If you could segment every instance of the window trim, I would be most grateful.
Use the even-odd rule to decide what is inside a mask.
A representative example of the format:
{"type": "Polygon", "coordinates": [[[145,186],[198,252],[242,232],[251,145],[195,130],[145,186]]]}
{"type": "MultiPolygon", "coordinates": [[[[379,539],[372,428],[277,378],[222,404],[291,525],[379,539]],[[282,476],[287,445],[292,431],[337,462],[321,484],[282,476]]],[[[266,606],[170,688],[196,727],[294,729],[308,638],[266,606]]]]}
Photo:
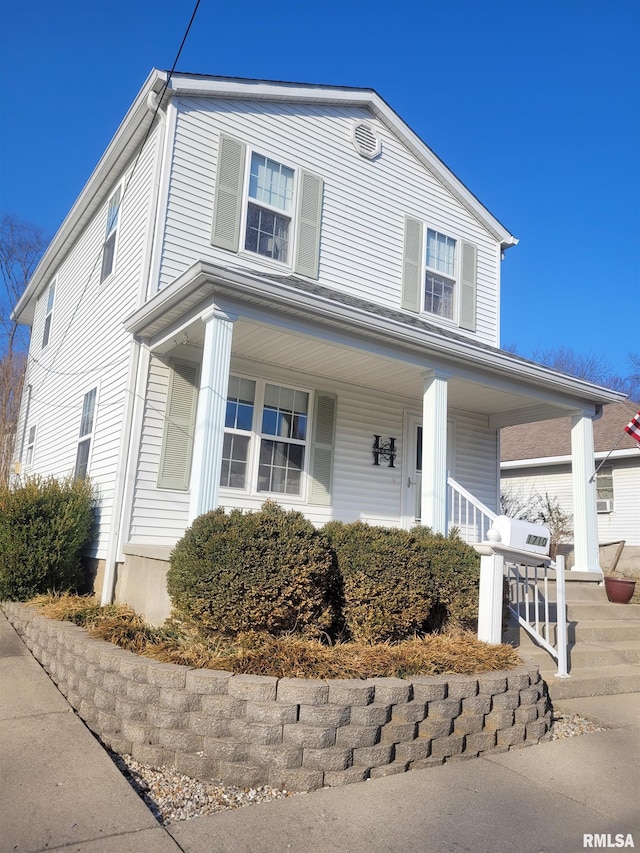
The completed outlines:
{"type": "Polygon", "coordinates": [[[29,468],[32,467],[35,454],[35,446],[38,432],[37,427],[37,422],[29,426],[27,433],[27,440],[25,450],[25,468],[29,468]]]}
{"type": "Polygon", "coordinates": [[[99,385],[97,384],[92,386],[83,394],[77,443],[76,448],[76,456],[74,464],[73,475],[74,480],[84,479],[88,477],[94,450],[94,442],[98,403],[99,389],[99,385]],[[85,404],[88,396],[93,393],[93,401],[91,411],[91,420],[90,429],[83,433],[85,414],[85,404]],[[87,457],[83,476],[79,476],[79,460],[80,446],[88,443],[87,457]]]}
{"type": "Polygon", "coordinates": [[[614,473],[614,468],[612,464],[599,469],[596,475],[596,505],[598,514],[604,514],[612,512],[615,508],[614,473]],[[602,497],[600,492],[605,492],[610,493],[610,497],[602,497]],[[608,481],[609,485],[604,486],[600,481],[608,481]]]}
{"type": "Polygon", "coordinates": [[[53,315],[55,307],[57,283],[57,275],[50,282],[43,296],[43,298],[46,293],[45,312],[43,328],[42,344],[41,349],[43,350],[49,345],[51,338],[51,331],[53,315]]]}
{"type": "Polygon", "coordinates": [[[220,494],[229,497],[242,495],[263,500],[271,499],[293,503],[305,504],[309,502],[308,497],[309,486],[311,479],[310,474],[313,451],[314,408],[316,391],[311,388],[290,384],[285,380],[256,376],[239,371],[231,370],[230,376],[255,382],[255,396],[251,430],[247,431],[225,427],[223,431],[223,440],[226,433],[249,436],[249,444],[247,460],[246,482],[244,488],[219,485],[220,494]],[[264,408],[265,391],[268,384],[306,394],[308,399],[306,432],[304,440],[294,439],[286,439],[286,443],[300,445],[305,449],[303,466],[301,470],[300,489],[298,494],[260,490],[258,484],[261,445],[263,438],[267,440],[278,440],[278,436],[272,436],[262,433],[262,420],[264,408]]]}
{"type": "Polygon", "coordinates": [[[247,143],[245,152],[244,175],[240,221],[240,242],[238,254],[242,256],[263,262],[280,270],[284,269],[293,270],[295,266],[298,241],[299,217],[299,197],[300,167],[284,161],[278,156],[274,156],[262,148],[254,147],[247,143]],[[290,226],[288,238],[288,249],[286,261],[275,259],[246,248],[248,216],[248,208],[251,203],[277,215],[289,218],[290,226]],[[250,198],[249,193],[251,175],[251,162],[254,154],[275,162],[293,172],[293,181],[291,210],[289,214],[267,203],[250,198]]]}
{"type": "Polygon", "coordinates": [[[449,232],[441,230],[425,222],[424,226],[424,237],[421,300],[421,313],[436,318],[455,327],[460,327],[459,317],[460,313],[461,261],[461,251],[462,241],[460,237],[449,232]],[[426,309],[426,289],[427,277],[429,273],[440,277],[446,281],[453,281],[453,299],[452,316],[448,317],[426,309]],[[446,239],[455,241],[454,272],[452,276],[428,265],[427,261],[428,255],[428,249],[429,231],[446,239]]]}
{"type": "Polygon", "coordinates": [[[105,230],[105,234],[102,246],[102,251],[100,275],[100,285],[109,279],[115,273],[118,246],[122,208],[123,194],[123,186],[121,181],[109,196],[107,207],[107,216],[105,230]],[[105,272],[105,261],[108,243],[113,239],[113,248],[111,256],[111,264],[108,272],[105,272]],[[112,225],[110,214],[112,203],[117,194],[119,197],[115,208],[112,225]]]}

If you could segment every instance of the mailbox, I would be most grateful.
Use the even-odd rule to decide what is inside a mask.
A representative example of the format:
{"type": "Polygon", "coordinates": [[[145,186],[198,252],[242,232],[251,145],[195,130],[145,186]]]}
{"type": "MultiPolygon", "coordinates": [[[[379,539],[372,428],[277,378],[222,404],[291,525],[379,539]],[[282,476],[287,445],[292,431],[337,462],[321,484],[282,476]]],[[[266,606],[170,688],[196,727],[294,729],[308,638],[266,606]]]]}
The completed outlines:
{"type": "Polygon", "coordinates": [[[501,515],[493,521],[492,528],[499,533],[502,545],[521,551],[526,551],[543,556],[549,556],[550,532],[546,526],[532,523],[521,519],[516,519],[501,515]]]}

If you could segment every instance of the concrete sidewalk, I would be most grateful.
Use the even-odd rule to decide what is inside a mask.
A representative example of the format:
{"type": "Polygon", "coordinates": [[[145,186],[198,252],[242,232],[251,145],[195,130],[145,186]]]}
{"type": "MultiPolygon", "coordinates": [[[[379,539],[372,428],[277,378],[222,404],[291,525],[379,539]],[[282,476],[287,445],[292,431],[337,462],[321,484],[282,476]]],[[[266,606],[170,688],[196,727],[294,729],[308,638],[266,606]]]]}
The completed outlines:
{"type": "Polygon", "coordinates": [[[618,834],[624,843],[630,833],[635,847],[640,847],[640,695],[632,694],[559,702],[562,712],[572,710],[610,726],[608,730],[523,749],[318,792],[195,819],[162,829],[95,739],[67,703],[0,612],[0,851],[82,851],[88,853],[158,853],[181,850],[187,853],[285,853],[343,853],[432,853],[467,850],[476,853],[571,853],[584,850],[583,834],[611,835],[594,840],[593,846],[614,845],[618,834]]]}

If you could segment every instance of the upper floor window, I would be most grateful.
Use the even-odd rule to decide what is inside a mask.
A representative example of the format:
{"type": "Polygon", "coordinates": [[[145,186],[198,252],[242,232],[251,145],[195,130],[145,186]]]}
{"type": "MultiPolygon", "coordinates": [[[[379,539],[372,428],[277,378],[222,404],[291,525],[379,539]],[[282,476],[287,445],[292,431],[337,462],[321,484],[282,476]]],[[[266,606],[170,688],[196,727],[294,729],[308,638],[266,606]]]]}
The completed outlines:
{"type": "Polygon", "coordinates": [[[55,287],[56,283],[54,280],[49,286],[47,294],[46,312],[44,324],[42,344],[42,349],[48,345],[50,339],[52,319],[55,297],[55,287]]]}
{"type": "Polygon", "coordinates": [[[284,263],[288,263],[293,204],[294,170],[275,161],[254,152],[252,156],[248,189],[248,200],[246,224],[245,249],[284,263]]]}
{"type": "Polygon", "coordinates": [[[115,254],[121,197],[121,190],[119,187],[113,194],[110,199],[108,208],[105,240],[103,250],[101,273],[101,282],[105,280],[112,272],[114,267],[115,254]]]}
{"type": "Polygon", "coordinates": [[[422,221],[406,216],[405,223],[402,268],[401,307],[415,313],[425,312],[455,323],[462,329],[476,332],[477,294],[477,247],[473,244],[427,227],[422,221]]]}
{"type": "Polygon", "coordinates": [[[245,143],[222,134],[219,143],[212,229],[212,245],[236,253],[242,250],[285,265],[298,274],[317,279],[319,275],[320,246],[323,193],[324,184],[321,178],[301,168],[294,168],[256,151],[250,151],[245,143]]]}
{"type": "Polygon", "coordinates": [[[84,395],[75,467],[74,474],[74,479],[83,479],[87,476],[90,452],[94,426],[95,407],[97,392],[97,388],[93,388],[84,395]]]}
{"type": "Polygon", "coordinates": [[[456,240],[431,229],[427,229],[427,242],[425,288],[424,310],[450,320],[454,320],[454,310],[456,283],[456,240]]]}

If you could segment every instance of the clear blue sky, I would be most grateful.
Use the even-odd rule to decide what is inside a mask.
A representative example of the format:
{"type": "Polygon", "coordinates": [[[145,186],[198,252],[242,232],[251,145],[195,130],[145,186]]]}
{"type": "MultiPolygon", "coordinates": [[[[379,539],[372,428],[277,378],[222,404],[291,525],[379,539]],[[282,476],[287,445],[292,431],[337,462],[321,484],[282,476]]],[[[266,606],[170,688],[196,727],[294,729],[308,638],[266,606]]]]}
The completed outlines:
{"type": "MultiPolygon", "coordinates": [[[[627,353],[639,350],[640,314],[640,0],[410,0],[400,3],[336,0],[219,3],[203,0],[177,68],[184,72],[373,87],[520,241],[503,263],[502,341],[527,357],[535,347],[570,346],[578,352],[604,354],[623,373],[627,353]]],[[[8,212],[39,225],[51,237],[71,206],[152,67],[171,68],[196,0],[113,0],[108,4],[75,0],[3,0],[1,45],[2,107],[0,213],[8,212]]]]}

